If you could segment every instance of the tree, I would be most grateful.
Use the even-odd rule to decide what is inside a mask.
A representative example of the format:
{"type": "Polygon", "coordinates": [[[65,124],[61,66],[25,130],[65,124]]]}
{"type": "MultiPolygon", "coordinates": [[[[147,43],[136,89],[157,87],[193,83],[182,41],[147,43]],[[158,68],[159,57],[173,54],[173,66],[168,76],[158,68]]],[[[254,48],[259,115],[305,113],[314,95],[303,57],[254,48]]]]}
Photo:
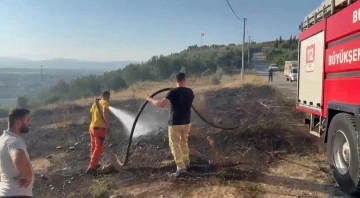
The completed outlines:
{"type": "Polygon", "coordinates": [[[69,91],[69,85],[66,81],[62,80],[59,81],[59,82],[52,87],[51,87],[50,91],[52,96],[56,95],[60,95],[64,93],[68,93],[69,91]]]}
{"type": "Polygon", "coordinates": [[[269,62],[276,63],[280,65],[284,65],[284,61],[289,60],[297,60],[298,49],[298,40],[296,36],[291,35],[289,40],[283,40],[282,37],[273,41],[264,42],[262,43],[258,43],[252,46],[257,50],[263,52],[269,62]],[[281,40],[282,42],[279,41],[281,40]]]}
{"type": "Polygon", "coordinates": [[[122,89],[127,88],[127,85],[124,79],[122,78],[120,70],[116,72],[108,72],[104,73],[104,75],[99,77],[100,79],[101,84],[102,82],[101,90],[111,90],[118,91],[122,89]]]}
{"type": "MultiPolygon", "coordinates": [[[[170,55],[160,55],[151,57],[147,62],[136,64],[130,64],[122,69],[110,72],[106,72],[102,75],[92,75],[83,77],[79,77],[69,82],[60,81],[43,94],[48,97],[43,99],[49,102],[63,100],[70,100],[85,97],[92,97],[100,94],[103,89],[117,91],[126,88],[130,85],[140,81],[169,79],[170,76],[180,71],[185,72],[190,75],[194,75],[201,74],[205,71],[210,70],[215,71],[218,65],[226,71],[241,67],[242,63],[242,45],[230,44],[228,45],[213,45],[209,46],[205,45],[200,47],[196,45],[190,46],[186,49],[178,53],[173,53],[170,55]]],[[[255,44],[250,47],[252,47],[250,57],[252,57],[252,53],[261,51],[263,47],[261,44],[255,44]]],[[[247,63],[248,55],[248,49],[244,53],[244,59],[247,63]]],[[[273,42],[268,42],[267,45],[273,45],[273,42]]]]}

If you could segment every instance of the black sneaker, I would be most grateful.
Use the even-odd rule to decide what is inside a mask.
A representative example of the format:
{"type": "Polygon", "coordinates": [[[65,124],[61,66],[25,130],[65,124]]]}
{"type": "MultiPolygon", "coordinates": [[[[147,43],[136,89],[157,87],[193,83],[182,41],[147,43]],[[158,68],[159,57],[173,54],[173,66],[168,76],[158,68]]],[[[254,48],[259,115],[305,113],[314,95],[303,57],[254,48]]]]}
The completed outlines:
{"type": "Polygon", "coordinates": [[[87,174],[94,176],[97,176],[98,174],[98,173],[97,169],[92,169],[88,168],[86,171],[86,175],[87,174]]]}

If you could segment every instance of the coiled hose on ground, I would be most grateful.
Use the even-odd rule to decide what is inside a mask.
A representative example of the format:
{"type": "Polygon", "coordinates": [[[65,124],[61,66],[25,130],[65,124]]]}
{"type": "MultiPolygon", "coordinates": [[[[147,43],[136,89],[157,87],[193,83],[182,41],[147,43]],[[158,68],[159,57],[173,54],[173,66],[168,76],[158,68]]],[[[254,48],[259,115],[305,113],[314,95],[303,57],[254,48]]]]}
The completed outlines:
{"type": "MultiPolygon", "coordinates": [[[[137,122],[142,112],[146,105],[147,105],[148,101],[145,101],[143,105],[141,107],[137,114],[133,124],[132,127],[129,139],[127,150],[125,158],[123,165],[126,165],[128,161],[130,154],[130,149],[132,142],[133,135],[136,125],[137,122]]],[[[232,127],[223,127],[219,126],[214,123],[207,120],[198,112],[196,108],[192,105],[192,108],[197,115],[205,122],[211,126],[219,129],[226,130],[232,130],[240,127],[243,125],[240,125],[232,127]]],[[[159,90],[152,94],[150,97],[153,97],[163,92],[171,90],[173,88],[166,88],[159,90]]]]}

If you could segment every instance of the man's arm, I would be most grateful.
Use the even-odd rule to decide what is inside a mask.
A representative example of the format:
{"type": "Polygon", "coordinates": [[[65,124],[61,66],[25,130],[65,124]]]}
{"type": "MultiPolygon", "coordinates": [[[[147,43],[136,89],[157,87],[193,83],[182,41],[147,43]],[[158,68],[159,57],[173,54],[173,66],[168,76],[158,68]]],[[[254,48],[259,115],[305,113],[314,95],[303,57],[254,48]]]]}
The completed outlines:
{"type": "Polygon", "coordinates": [[[106,125],[109,130],[110,125],[109,127],[109,104],[107,103],[105,103],[103,109],[103,114],[105,122],[106,125]]]}
{"type": "Polygon", "coordinates": [[[192,102],[192,104],[195,98],[195,96],[193,90],[191,88],[191,92],[192,102]]]}
{"type": "Polygon", "coordinates": [[[30,161],[28,159],[25,154],[24,148],[23,147],[19,141],[14,140],[9,142],[8,147],[9,153],[13,163],[18,171],[20,172],[20,175],[15,178],[16,179],[20,181],[20,186],[22,186],[27,187],[30,183],[33,177],[32,172],[30,161]]]}
{"type": "Polygon", "coordinates": [[[164,99],[160,100],[156,100],[150,97],[147,97],[146,100],[155,106],[162,108],[168,107],[171,103],[171,98],[172,98],[174,94],[173,90],[170,90],[167,94],[164,99]]]}
{"type": "Polygon", "coordinates": [[[107,126],[108,129],[109,127],[109,109],[108,108],[104,108],[103,110],[103,114],[106,126],[107,126]]]}
{"type": "Polygon", "coordinates": [[[163,108],[168,107],[170,104],[171,103],[169,99],[165,98],[161,100],[156,100],[149,97],[148,96],[147,101],[148,101],[154,105],[155,106],[163,108]]]}
{"type": "Polygon", "coordinates": [[[32,172],[30,163],[25,154],[24,150],[20,149],[15,149],[10,152],[10,155],[15,166],[22,176],[26,178],[31,178],[32,176],[32,172]]]}

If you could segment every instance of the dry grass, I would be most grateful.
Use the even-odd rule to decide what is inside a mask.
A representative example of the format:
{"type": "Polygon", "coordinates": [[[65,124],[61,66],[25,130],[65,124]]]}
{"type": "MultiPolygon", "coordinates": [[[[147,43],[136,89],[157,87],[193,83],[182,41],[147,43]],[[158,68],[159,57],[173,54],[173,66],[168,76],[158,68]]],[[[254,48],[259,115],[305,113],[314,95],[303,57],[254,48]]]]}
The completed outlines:
{"type": "MultiPolygon", "coordinates": [[[[191,156],[198,160],[200,165],[209,165],[209,170],[202,176],[176,181],[171,181],[162,176],[175,163],[171,156],[169,158],[163,157],[155,158],[160,154],[146,153],[155,150],[165,156],[163,150],[157,147],[155,136],[146,147],[155,149],[134,151],[133,160],[143,163],[134,156],[138,155],[142,158],[153,158],[161,160],[159,166],[148,166],[148,164],[121,169],[121,174],[112,176],[112,175],[90,180],[76,177],[72,185],[82,188],[87,197],[107,197],[118,194],[118,197],[274,197],[325,197],[328,192],[324,190],[326,185],[333,182],[327,172],[325,154],[314,149],[307,138],[301,133],[301,129],[292,124],[294,120],[293,101],[285,101],[284,96],[279,92],[275,92],[270,103],[264,102],[264,113],[254,121],[231,134],[223,131],[219,131],[193,126],[191,135],[198,144],[191,146],[191,156]]],[[[51,147],[62,145],[62,149],[56,149],[50,160],[43,156],[34,162],[37,173],[47,172],[56,175],[63,175],[71,169],[77,171],[86,165],[87,161],[81,162],[86,152],[81,152],[88,142],[79,141],[82,137],[76,136],[70,131],[76,131],[72,125],[81,125],[88,120],[80,115],[74,105],[89,106],[94,99],[90,98],[64,103],[58,103],[46,108],[62,108],[55,117],[59,117],[58,123],[43,125],[41,129],[58,132],[66,131],[61,135],[67,135],[51,147]],[[74,151],[66,152],[67,148],[73,146],[75,142],[79,142],[79,146],[74,151]],[[76,165],[70,162],[77,158],[76,165]]],[[[249,84],[253,87],[261,87],[268,84],[262,77],[248,73],[244,81],[240,81],[240,75],[224,75],[220,78],[216,75],[199,78],[188,78],[188,86],[193,89],[198,98],[205,97],[207,91],[220,91],[214,95],[220,95],[224,93],[221,89],[237,89],[249,84]],[[213,84],[214,77],[220,79],[219,84],[213,84]]],[[[148,95],[162,88],[175,86],[173,81],[165,81],[163,82],[145,82],[134,84],[126,90],[112,94],[112,101],[125,101],[131,99],[143,99],[148,95]]],[[[49,191],[48,183],[41,180],[38,184],[41,192],[49,191]]],[[[217,98],[207,97],[216,102],[217,98]]],[[[205,101],[200,104],[194,106],[206,105],[205,101]]],[[[221,110],[226,110],[225,104],[221,110]]],[[[74,196],[77,192],[69,193],[74,196]]],[[[250,109],[251,105],[245,107],[250,109]]]]}
{"type": "Polygon", "coordinates": [[[90,194],[95,198],[107,198],[111,195],[110,184],[104,179],[98,179],[97,181],[96,179],[90,187],[90,194]]]}
{"type": "Polygon", "coordinates": [[[217,179],[213,179],[209,178],[207,182],[201,182],[198,184],[192,184],[188,187],[186,184],[180,183],[173,184],[172,182],[164,181],[159,181],[155,183],[147,183],[137,184],[133,186],[125,187],[118,191],[113,194],[123,195],[119,197],[163,197],[161,198],[170,197],[178,198],[182,197],[197,198],[203,197],[210,198],[216,198],[221,197],[228,198],[259,197],[257,194],[260,194],[262,190],[257,183],[249,182],[243,182],[242,184],[236,185],[226,182],[222,182],[217,179]],[[126,193],[124,196],[124,191],[126,193]],[[249,197],[249,192],[251,194],[249,197]]]}
{"type": "MultiPolygon", "coordinates": [[[[225,88],[237,88],[241,87],[246,84],[250,84],[254,86],[261,86],[267,83],[264,79],[259,76],[255,74],[250,73],[250,74],[245,75],[244,81],[241,82],[240,75],[223,75],[219,85],[213,85],[212,80],[215,75],[208,76],[199,78],[194,78],[194,77],[187,79],[187,86],[191,87],[197,94],[205,92],[210,90],[214,90],[213,91],[225,88]]],[[[133,84],[128,89],[118,92],[111,92],[111,101],[125,101],[131,99],[144,99],[156,91],[163,88],[174,87],[175,85],[173,81],[168,81],[154,82],[146,81],[133,84]]],[[[93,102],[94,98],[87,98],[85,99],[81,99],[69,102],[57,103],[49,105],[44,107],[46,109],[61,108],[65,106],[71,105],[88,106],[93,102]]]]}
{"type": "Polygon", "coordinates": [[[52,165],[50,161],[48,160],[50,159],[43,158],[39,158],[34,160],[33,159],[32,164],[33,168],[36,174],[37,173],[44,173],[48,171],[49,171],[49,169],[52,165]]]}

